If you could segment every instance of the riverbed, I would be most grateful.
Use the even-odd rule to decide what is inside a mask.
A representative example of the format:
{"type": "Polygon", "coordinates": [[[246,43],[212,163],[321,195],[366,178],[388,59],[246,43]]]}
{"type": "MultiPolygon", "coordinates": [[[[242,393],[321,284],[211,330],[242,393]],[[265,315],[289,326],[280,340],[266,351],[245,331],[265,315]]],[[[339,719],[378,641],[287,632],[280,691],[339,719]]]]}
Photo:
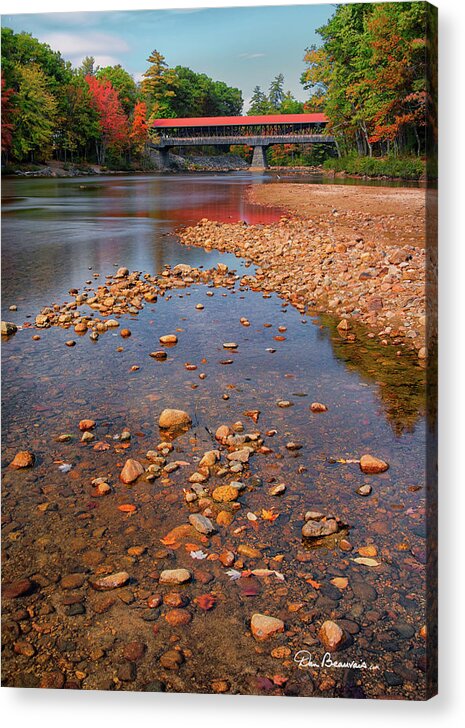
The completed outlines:
{"type": "MultiPolygon", "coordinates": [[[[276,182],[271,175],[241,173],[230,175],[185,175],[86,179],[6,180],[4,184],[2,319],[26,326],[3,342],[3,580],[9,585],[27,577],[32,587],[21,597],[4,600],[3,685],[192,692],[418,698],[425,697],[425,456],[424,371],[415,358],[402,357],[358,330],[356,345],[338,334],[337,320],[297,310],[275,293],[256,292],[240,283],[241,276],[252,274],[255,266],[232,254],[182,245],[175,231],[203,219],[259,225],[278,221],[284,210],[250,202],[248,187],[276,182]],[[70,289],[93,290],[121,266],[153,276],[182,263],[200,271],[223,265],[237,272],[237,279],[225,286],[194,281],[118,319],[121,327],[107,331],[95,341],[60,327],[28,328],[42,308],[70,300],[70,289]],[[221,424],[260,436],[264,447],[236,477],[246,485],[220,524],[216,506],[209,507],[218,532],[210,537],[166,538],[200,507],[184,497],[202,454],[219,446],[213,434],[221,424]],[[143,462],[164,438],[158,427],[159,413],[169,407],[188,411],[193,427],[173,439],[167,461],[180,464],[152,482],[143,476],[130,487],[119,482],[119,473],[127,457],[143,462]],[[341,624],[347,640],[337,659],[365,662],[373,668],[302,667],[295,655],[306,649],[318,661],[325,655],[318,630],[328,618],[341,624]],[[309,546],[300,536],[306,510],[336,515],[351,550],[341,550],[338,538],[309,546]],[[256,641],[250,631],[250,618],[257,612],[283,620],[285,629],[270,640],[256,641]],[[104,594],[91,586],[99,575],[127,572],[128,582],[104,594]],[[189,583],[170,588],[159,583],[161,570],[187,568],[192,575],[189,583]],[[382,475],[363,475],[357,462],[367,452],[390,464],[382,475]],[[35,467],[16,471],[8,466],[20,449],[34,452],[35,467]],[[178,336],[164,361],[149,357],[166,333],[178,336]],[[91,480],[101,476],[111,487],[108,495],[96,499],[91,480]],[[79,421],[92,419],[94,439],[82,442],[79,421]],[[328,411],[312,413],[312,402],[324,403],[328,411]],[[285,484],[283,495],[269,495],[274,485],[285,484]],[[369,496],[356,493],[363,484],[372,486],[369,496]],[[353,560],[373,553],[369,564],[353,560]],[[224,350],[224,342],[235,342],[234,352],[224,350]],[[123,325],[132,335],[121,337],[123,325]]],[[[232,478],[213,472],[206,487],[224,484],[232,478]]]]}

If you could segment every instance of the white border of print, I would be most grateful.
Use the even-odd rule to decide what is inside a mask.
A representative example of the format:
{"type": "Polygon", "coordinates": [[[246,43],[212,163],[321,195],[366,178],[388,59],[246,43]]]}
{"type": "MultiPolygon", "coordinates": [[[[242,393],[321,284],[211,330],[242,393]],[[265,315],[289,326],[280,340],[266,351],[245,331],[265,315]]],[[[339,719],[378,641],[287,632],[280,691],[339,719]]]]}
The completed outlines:
{"type": "MultiPolygon", "coordinates": [[[[131,725],[199,726],[216,725],[290,726],[306,726],[326,723],[386,728],[392,725],[427,728],[459,725],[459,714],[464,714],[464,648],[465,623],[464,610],[463,542],[464,486],[463,482],[464,398],[463,294],[465,263],[463,212],[464,187],[463,122],[465,115],[464,75],[463,0],[436,0],[440,13],[440,244],[440,319],[441,341],[440,366],[440,471],[441,475],[440,504],[440,695],[427,703],[364,701],[333,699],[256,698],[252,697],[133,693],[125,692],[114,693],[13,689],[3,688],[0,692],[0,707],[5,725],[26,725],[73,728],[109,723],[114,728],[131,725]]],[[[65,5],[57,0],[3,0],[3,13],[205,7],[236,5],[285,5],[287,0],[199,0],[69,0],[65,5]]],[[[308,0],[296,4],[318,4],[308,0]]]]}

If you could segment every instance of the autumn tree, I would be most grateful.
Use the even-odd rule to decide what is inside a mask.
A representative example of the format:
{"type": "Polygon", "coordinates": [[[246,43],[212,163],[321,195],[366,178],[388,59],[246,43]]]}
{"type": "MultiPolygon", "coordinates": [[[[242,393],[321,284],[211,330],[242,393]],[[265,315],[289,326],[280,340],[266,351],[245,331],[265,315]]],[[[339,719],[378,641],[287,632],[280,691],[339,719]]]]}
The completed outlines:
{"type": "Polygon", "coordinates": [[[2,71],[1,82],[1,151],[7,157],[12,145],[13,120],[14,108],[12,104],[12,97],[14,93],[13,89],[6,87],[5,79],[2,71]]]}
{"type": "Polygon", "coordinates": [[[147,108],[145,102],[140,101],[135,104],[134,111],[130,134],[130,138],[134,149],[138,154],[142,154],[148,135],[148,127],[146,118],[147,112],[147,108]]]}
{"type": "Polygon", "coordinates": [[[131,113],[134,108],[137,98],[137,86],[132,76],[119,64],[112,66],[106,66],[97,70],[95,74],[98,79],[104,79],[110,82],[117,92],[119,100],[126,114],[131,113]]]}
{"type": "Polygon", "coordinates": [[[91,97],[90,101],[91,106],[97,111],[99,132],[95,142],[97,160],[98,164],[104,164],[108,148],[116,152],[120,152],[128,146],[128,120],[122,108],[116,91],[110,82],[104,79],[100,80],[94,76],[87,76],[85,80],[89,88],[91,97]]]}
{"type": "Polygon", "coordinates": [[[86,157],[91,143],[95,144],[100,134],[99,118],[96,106],[92,103],[92,97],[88,83],[80,73],[76,73],[64,90],[63,100],[58,111],[56,129],[56,144],[59,155],[67,162],[69,156],[72,161],[75,155],[86,157]]]}
{"type": "Polygon", "coordinates": [[[13,155],[20,160],[28,159],[33,162],[36,155],[43,160],[51,154],[55,119],[57,111],[57,104],[55,98],[48,90],[46,76],[37,64],[33,63],[27,66],[18,66],[15,71],[18,82],[18,89],[14,98],[16,112],[12,147],[13,155]]]}

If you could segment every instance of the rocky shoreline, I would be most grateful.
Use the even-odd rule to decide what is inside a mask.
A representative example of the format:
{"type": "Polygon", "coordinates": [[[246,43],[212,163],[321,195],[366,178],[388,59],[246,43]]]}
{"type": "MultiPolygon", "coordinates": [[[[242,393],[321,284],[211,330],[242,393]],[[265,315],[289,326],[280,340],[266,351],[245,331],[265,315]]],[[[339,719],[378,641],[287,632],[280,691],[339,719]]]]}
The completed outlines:
{"type": "Polygon", "coordinates": [[[232,253],[257,265],[255,274],[243,278],[242,283],[265,293],[276,292],[302,312],[329,313],[340,318],[338,329],[342,336],[355,337],[352,325],[363,324],[383,343],[399,347],[399,356],[403,348],[416,351],[420,360],[426,359],[425,336],[426,320],[424,226],[424,192],[416,189],[349,188],[335,185],[280,185],[262,185],[251,191],[252,200],[264,204],[272,204],[290,210],[279,222],[268,225],[248,225],[244,223],[220,223],[203,219],[196,226],[180,231],[181,241],[185,244],[232,253]],[[289,202],[289,196],[293,197],[292,208],[289,202]]]}

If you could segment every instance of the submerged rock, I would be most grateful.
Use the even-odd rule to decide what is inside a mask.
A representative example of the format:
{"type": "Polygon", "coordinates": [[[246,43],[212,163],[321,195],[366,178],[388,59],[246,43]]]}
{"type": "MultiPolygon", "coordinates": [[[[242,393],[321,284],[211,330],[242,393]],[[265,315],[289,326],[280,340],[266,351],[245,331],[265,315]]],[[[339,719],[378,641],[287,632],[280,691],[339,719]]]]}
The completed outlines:
{"type": "Polygon", "coordinates": [[[191,514],[189,517],[189,521],[194,528],[200,533],[207,535],[213,534],[216,530],[210,519],[203,515],[199,514],[191,514]]]}
{"type": "Polygon", "coordinates": [[[284,631],[284,622],[280,619],[271,616],[255,613],[251,619],[251,630],[255,639],[260,640],[265,640],[275,635],[284,631]]]}
{"type": "Polygon", "coordinates": [[[90,581],[91,586],[96,590],[101,591],[105,591],[115,589],[124,586],[129,580],[129,575],[126,571],[122,571],[90,581]]]}
{"type": "Polygon", "coordinates": [[[13,460],[10,465],[14,468],[19,469],[33,467],[35,460],[35,456],[32,452],[26,451],[19,451],[15,456],[13,460]]]}
{"type": "Polygon", "coordinates": [[[121,481],[126,484],[129,484],[135,481],[138,477],[144,473],[144,467],[136,460],[131,458],[126,460],[125,464],[119,476],[121,481]]]}
{"type": "Polygon", "coordinates": [[[346,639],[345,633],[337,623],[327,619],[322,625],[318,633],[319,638],[326,649],[330,652],[335,652],[342,646],[346,639]]]}
{"type": "Polygon", "coordinates": [[[191,577],[191,573],[187,569],[183,568],[177,568],[179,569],[165,570],[161,572],[159,581],[163,584],[182,584],[190,581],[191,577]]]}

